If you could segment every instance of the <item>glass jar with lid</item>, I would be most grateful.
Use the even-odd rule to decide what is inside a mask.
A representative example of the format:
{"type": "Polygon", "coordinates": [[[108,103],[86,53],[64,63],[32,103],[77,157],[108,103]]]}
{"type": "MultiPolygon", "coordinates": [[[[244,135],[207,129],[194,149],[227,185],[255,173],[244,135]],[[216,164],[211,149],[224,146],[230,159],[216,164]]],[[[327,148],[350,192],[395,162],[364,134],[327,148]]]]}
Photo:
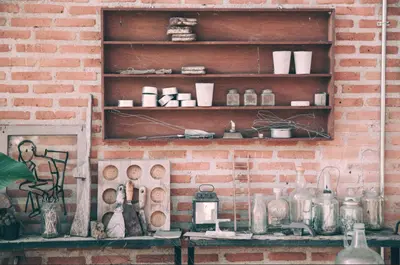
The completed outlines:
{"type": "Polygon", "coordinates": [[[240,104],[240,96],[237,90],[238,89],[230,89],[228,92],[227,96],[227,100],[226,102],[227,106],[239,106],[240,104]]]}
{"type": "Polygon", "coordinates": [[[244,105],[247,106],[257,106],[257,95],[254,89],[246,89],[244,96],[244,105]]]}
{"type": "Polygon", "coordinates": [[[273,93],[271,89],[264,89],[261,95],[261,105],[264,106],[275,106],[275,94],[273,93]]]}

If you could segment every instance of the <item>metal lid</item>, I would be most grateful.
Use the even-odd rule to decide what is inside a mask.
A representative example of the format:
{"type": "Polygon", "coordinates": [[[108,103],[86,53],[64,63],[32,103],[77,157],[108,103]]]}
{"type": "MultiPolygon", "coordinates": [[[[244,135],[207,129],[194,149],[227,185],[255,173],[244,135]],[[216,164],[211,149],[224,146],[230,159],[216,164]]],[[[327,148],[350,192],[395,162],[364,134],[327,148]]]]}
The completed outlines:
{"type": "Polygon", "coordinates": [[[253,89],[246,89],[245,92],[247,94],[255,94],[255,90],[253,89]]]}
{"type": "Polygon", "coordinates": [[[262,92],[262,94],[268,94],[272,93],[272,90],[270,89],[264,89],[262,92]]]}
{"type": "Polygon", "coordinates": [[[228,93],[231,94],[238,94],[238,90],[236,89],[229,89],[228,93]]]}
{"type": "Polygon", "coordinates": [[[361,200],[357,197],[350,196],[346,196],[344,199],[343,204],[346,205],[358,205],[360,201],[361,200]]]}

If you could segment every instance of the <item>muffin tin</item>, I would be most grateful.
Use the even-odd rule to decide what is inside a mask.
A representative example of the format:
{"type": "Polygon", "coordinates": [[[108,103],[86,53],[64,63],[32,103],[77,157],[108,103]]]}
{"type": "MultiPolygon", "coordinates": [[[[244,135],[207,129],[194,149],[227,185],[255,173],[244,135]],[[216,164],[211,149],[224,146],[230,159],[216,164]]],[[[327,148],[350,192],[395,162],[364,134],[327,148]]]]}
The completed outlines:
{"type": "Polygon", "coordinates": [[[144,209],[149,231],[166,230],[170,230],[170,162],[167,160],[131,160],[120,159],[116,160],[103,160],[99,161],[98,172],[98,221],[102,221],[106,226],[111,217],[115,208],[116,188],[119,184],[126,184],[130,179],[134,184],[135,188],[134,195],[134,201],[138,202],[139,186],[145,186],[147,191],[144,209]]]}

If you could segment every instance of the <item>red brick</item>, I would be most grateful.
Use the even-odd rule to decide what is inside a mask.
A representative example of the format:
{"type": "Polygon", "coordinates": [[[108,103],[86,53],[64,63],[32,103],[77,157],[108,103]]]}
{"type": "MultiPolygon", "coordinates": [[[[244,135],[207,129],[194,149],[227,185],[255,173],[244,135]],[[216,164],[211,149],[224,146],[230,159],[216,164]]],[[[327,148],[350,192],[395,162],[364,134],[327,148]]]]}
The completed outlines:
{"type": "Polygon", "coordinates": [[[273,152],[274,151],[262,151],[244,150],[235,150],[234,153],[234,157],[237,158],[248,158],[246,157],[255,158],[272,158],[273,152]]]}
{"type": "Polygon", "coordinates": [[[33,87],[33,91],[38,94],[55,93],[69,93],[74,91],[74,89],[73,85],[61,85],[55,84],[57,85],[34,85],[33,87]]]}
{"type": "Polygon", "coordinates": [[[341,59],[339,65],[345,67],[375,67],[377,64],[377,60],[375,59],[341,59]]]}
{"type": "Polygon", "coordinates": [[[72,119],[76,117],[76,116],[75,112],[71,111],[54,111],[56,112],[48,111],[37,111],[35,115],[37,120],[47,120],[66,119],[72,119]]]}
{"type": "Polygon", "coordinates": [[[57,2],[65,2],[80,3],[86,3],[90,1],[88,0],[52,0],[50,1],[57,2]]]}
{"type": "Polygon", "coordinates": [[[290,150],[286,150],[284,151],[278,151],[277,156],[279,157],[277,158],[290,159],[314,159],[315,157],[315,151],[300,151],[290,150]]]}
{"type": "Polygon", "coordinates": [[[317,0],[317,4],[354,4],[354,0],[317,0]]]}
{"type": "Polygon", "coordinates": [[[302,260],[306,260],[306,254],[301,252],[272,252],[268,254],[268,256],[269,260],[274,261],[293,261],[302,260]]]}
{"type": "Polygon", "coordinates": [[[179,211],[188,211],[192,210],[192,203],[188,202],[178,202],[177,209],[179,211]]]}
{"type": "MultiPolygon", "coordinates": [[[[233,168],[233,163],[231,162],[218,162],[216,163],[216,167],[217,169],[228,170],[232,170],[233,168]]],[[[247,166],[247,163],[245,162],[235,162],[235,167],[238,168],[242,168],[247,166]]],[[[249,165],[251,170],[254,166],[254,163],[250,162],[249,165]]]]}
{"type": "Polygon", "coordinates": [[[203,162],[188,162],[184,163],[172,163],[172,167],[171,165],[172,170],[209,170],[210,168],[210,167],[209,163],[203,162]]]}
{"type": "MultiPolygon", "coordinates": [[[[195,263],[207,263],[218,264],[219,259],[218,254],[214,254],[209,253],[205,254],[195,254],[195,263]]],[[[183,263],[186,264],[187,264],[188,255],[183,255],[182,260],[183,263]]]]}
{"type": "Polygon", "coordinates": [[[76,34],[75,32],[61,31],[37,31],[36,34],[36,39],[49,40],[75,40],[75,36],[76,34]]]}
{"type": "Polygon", "coordinates": [[[221,183],[232,182],[232,176],[230,175],[210,175],[206,174],[208,175],[197,175],[195,181],[197,183],[221,183]]]}
{"type": "Polygon", "coordinates": [[[79,265],[86,264],[86,260],[84,256],[80,256],[78,257],[48,257],[48,259],[47,264],[50,265],[79,265]]]}
{"type": "Polygon", "coordinates": [[[387,67],[400,67],[400,59],[389,59],[391,58],[387,59],[387,67]]]}
{"type": "Polygon", "coordinates": [[[361,98],[336,98],[335,101],[335,106],[338,107],[358,107],[363,106],[363,99],[361,98]]]}
{"type": "Polygon", "coordinates": [[[348,146],[362,146],[366,145],[377,146],[379,143],[379,138],[372,136],[368,134],[359,134],[356,136],[349,136],[347,143],[348,146]],[[364,136],[366,137],[363,137],[364,136]]]}
{"type": "MultiPolygon", "coordinates": [[[[382,28],[376,24],[381,20],[367,20],[363,19],[359,21],[359,27],[362,28],[382,28]]],[[[390,24],[389,24],[388,28],[396,28],[397,26],[397,21],[393,20],[389,20],[390,24]]]]}
{"type": "Polygon", "coordinates": [[[84,59],[83,62],[84,63],[84,67],[101,67],[101,60],[99,59],[84,59]]]}
{"type": "Polygon", "coordinates": [[[52,19],[48,18],[12,18],[11,21],[11,26],[18,27],[48,27],[51,25],[52,21],[52,19]]]}
{"type": "Polygon", "coordinates": [[[146,255],[142,254],[140,254],[136,256],[136,262],[139,263],[156,263],[160,264],[165,263],[173,263],[174,259],[174,256],[172,255],[160,254],[161,255],[155,254],[146,255]]]}
{"type": "Polygon", "coordinates": [[[350,6],[346,7],[336,7],[336,14],[339,15],[343,15],[362,16],[373,16],[375,13],[375,7],[353,7],[350,6]]]}
{"type": "Polygon", "coordinates": [[[262,163],[259,163],[258,168],[260,170],[294,170],[295,168],[295,164],[292,162],[266,162],[262,163]]]}
{"type": "Polygon", "coordinates": [[[94,19],[84,19],[72,18],[74,19],[66,18],[60,18],[55,20],[55,26],[62,27],[91,27],[95,25],[96,24],[96,20],[94,19]]]}
{"type": "MultiPolygon", "coordinates": [[[[381,46],[362,46],[364,45],[360,46],[360,53],[378,54],[381,54],[381,46]]],[[[398,47],[394,46],[387,46],[386,49],[387,53],[390,54],[397,54],[398,52],[398,47]]]]}
{"type": "MultiPolygon", "coordinates": [[[[294,183],[296,180],[297,176],[295,175],[280,175],[279,178],[279,182],[282,183],[294,183]]],[[[304,177],[307,183],[316,183],[317,181],[317,176],[315,175],[305,175],[304,177]]]]}
{"type": "Polygon", "coordinates": [[[59,80],[78,80],[89,81],[93,81],[97,79],[96,74],[95,72],[58,72],[56,75],[56,79],[59,80]]]}
{"type": "Polygon", "coordinates": [[[0,67],[6,66],[10,67],[15,66],[22,66],[31,67],[36,65],[37,60],[33,58],[21,58],[17,57],[19,58],[0,58],[0,67]]]}
{"type": "Polygon", "coordinates": [[[0,4],[0,12],[9,13],[18,13],[19,11],[19,6],[16,4],[0,4]]]}
{"type": "Polygon", "coordinates": [[[189,175],[171,175],[171,183],[190,183],[191,181],[191,176],[189,175]]]}
{"type": "Polygon", "coordinates": [[[6,73],[2,71],[1,73],[0,71],[0,80],[5,80],[6,76],[6,73]]]}
{"type": "Polygon", "coordinates": [[[196,188],[171,188],[171,196],[193,196],[198,189],[196,188]]]}
{"type": "Polygon", "coordinates": [[[251,253],[247,252],[245,253],[227,253],[224,255],[226,260],[230,262],[247,262],[262,261],[264,260],[264,256],[263,253],[251,253]]]}
{"type": "Polygon", "coordinates": [[[0,119],[14,119],[29,120],[30,118],[30,114],[29,112],[19,111],[0,111],[0,119]]]}
{"type": "Polygon", "coordinates": [[[64,9],[64,7],[60,5],[42,4],[25,4],[24,7],[24,11],[27,13],[63,13],[64,9]]]}
{"type": "Polygon", "coordinates": [[[349,112],[347,115],[347,119],[350,120],[379,120],[379,112],[377,111],[352,111],[354,112],[349,112]]]}
{"type": "Polygon", "coordinates": [[[14,101],[14,106],[23,106],[42,107],[52,107],[53,103],[53,100],[49,98],[15,98],[14,101]]]}
{"type": "Polygon", "coordinates": [[[0,26],[4,26],[6,23],[7,19],[3,17],[0,17],[0,26]]]}
{"type": "Polygon", "coordinates": [[[211,5],[215,5],[222,4],[222,0],[185,0],[185,4],[196,4],[211,5]]]}
{"type": "Polygon", "coordinates": [[[375,33],[363,33],[345,32],[339,32],[337,33],[336,34],[336,38],[339,42],[341,40],[354,41],[373,41],[375,37],[375,33]]]}
{"type": "Polygon", "coordinates": [[[144,151],[133,151],[129,150],[131,151],[104,151],[103,156],[104,154],[104,159],[142,159],[144,155],[144,151]]]}
{"type": "Polygon", "coordinates": [[[330,147],[328,148],[324,148],[322,152],[323,159],[345,159],[343,160],[350,159],[355,159],[357,158],[359,154],[359,150],[356,149],[358,148],[350,147],[352,148],[334,147],[330,147]]]}
{"type": "Polygon", "coordinates": [[[52,79],[51,74],[52,73],[46,72],[13,72],[12,75],[12,79],[15,80],[50,80],[52,79]]]}
{"type": "MultiPolygon", "coordinates": [[[[338,28],[352,28],[354,25],[354,21],[350,19],[336,19],[335,22],[335,27],[338,28]]],[[[318,0],[318,2],[321,1],[330,1],[328,0],[318,0]]],[[[352,1],[354,0],[349,0],[352,1]]],[[[348,0],[344,0],[346,1],[348,0]]]]}
{"type": "MultiPolygon", "coordinates": [[[[272,0],[271,4],[306,4],[307,2],[308,1],[302,0],[272,0]]],[[[262,3],[264,3],[263,1],[262,3]]]]}
{"type": "Polygon", "coordinates": [[[114,256],[92,256],[91,260],[92,262],[92,264],[131,264],[131,262],[129,256],[120,255],[116,255],[114,256]]]}
{"type": "Polygon", "coordinates": [[[388,16],[400,16],[400,7],[389,6],[388,9],[388,16]]]}
{"type": "Polygon", "coordinates": [[[79,86],[79,92],[82,93],[101,93],[101,88],[100,86],[92,85],[83,85],[79,86]]]}
{"type": "Polygon", "coordinates": [[[149,151],[149,158],[152,159],[163,159],[180,158],[186,158],[186,155],[187,151],[185,150],[161,150],[157,151],[149,151]]]}
{"type": "Polygon", "coordinates": [[[20,39],[29,39],[31,35],[31,32],[26,30],[0,30],[0,38],[20,39]]]}
{"type": "MultiPolygon", "coordinates": [[[[365,78],[368,80],[380,80],[380,72],[368,72],[365,74],[365,78]]],[[[386,79],[389,80],[400,80],[400,72],[386,72],[386,79]]]]}
{"type": "Polygon", "coordinates": [[[399,119],[400,121],[400,112],[390,112],[389,115],[389,119],[397,120],[399,119]]]}
{"type": "Polygon", "coordinates": [[[336,257],[337,253],[323,252],[315,252],[311,253],[311,260],[314,261],[334,261],[336,257]]]}
{"type": "Polygon", "coordinates": [[[360,80],[360,73],[354,72],[335,72],[335,76],[336,80],[360,80]]]}
{"type": "Polygon", "coordinates": [[[400,40],[400,32],[388,32],[387,35],[387,40],[391,41],[392,40],[400,40]]]}
{"type": "Polygon", "coordinates": [[[86,46],[80,45],[82,46],[70,45],[61,45],[60,48],[59,47],[61,53],[75,53],[94,54],[100,54],[101,51],[100,46],[86,46]]]}
{"type": "Polygon", "coordinates": [[[16,44],[16,51],[18,52],[22,52],[41,53],[55,53],[57,50],[57,46],[52,44],[16,44]]]}
{"type": "Polygon", "coordinates": [[[0,93],[27,93],[28,91],[28,86],[26,85],[14,85],[0,84],[0,93]]]}
{"type": "Polygon", "coordinates": [[[334,47],[336,55],[337,54],[351,54],[355,53],[356,49],[355,46],[351,45],[339,45],[334,47]]]}
{"type": "Polygon", "coordinates": [[[67,58],[59,58],[55,59],[41,59],[40,62],[40,66],[43,67],[79,67],[80,65],[80,61],[79,59],[67,58]]]}
{"type": "Polygon", "coordinates": [[[343,88],[343,93],[379,93],[380,89],[380,86],[378,85],[344,85],[343,88]]]}
{"type": "Polygon", "coordinates": [[[12,49],[11,48],[9,44],[0,44],[0,52],[8,52],[12,49]]]}
{"type": "Polygon", "coordinates": [[[219,151],[213,150],[203,151],[193,150],[192,153],[192,158],[195,159],[227,159],[229,155],[229,151],[219,151]]]}
{"type": "Polygon", "coordinates": [[[7,99],[5,98],[0,98],[0,107],[3,107],[7,106],[7,99]]]}
{"type": "Polygon", "coordinates": [[[89,6],[71,6],[69,9],[69,13],[72,15],[89,15],[93,14],[94,15],[98,14],[100,12],[100,8],[99,7],[89,6]]]}
{"type": "Polygon", "coordinates": [[[101,38],[101,33],[99,32],[80,32],[79,35],[80,36],[80,40],[100,40],[101,38]]]}

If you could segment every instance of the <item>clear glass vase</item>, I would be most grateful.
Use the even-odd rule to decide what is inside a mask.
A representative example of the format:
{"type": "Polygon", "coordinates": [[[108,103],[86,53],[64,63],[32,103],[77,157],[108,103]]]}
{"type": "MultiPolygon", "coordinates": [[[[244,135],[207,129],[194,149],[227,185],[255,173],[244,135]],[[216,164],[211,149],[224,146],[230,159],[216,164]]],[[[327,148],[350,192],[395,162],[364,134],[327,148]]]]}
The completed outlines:
{"type": "Polygon", "coordinates": [[[263,196],[263,194],[255,194],[252,212],[251,229],[253,234],[263,234],[267,233],[267,209],[263,196]]]}
{"type": "Polygon", "coordinates": [[[60,236],[61,226],[58,207],[58,203],[52,202],[44,202],[41,208],[41,229],[42,237],[47,238],[54,238],[60,236]]]}

